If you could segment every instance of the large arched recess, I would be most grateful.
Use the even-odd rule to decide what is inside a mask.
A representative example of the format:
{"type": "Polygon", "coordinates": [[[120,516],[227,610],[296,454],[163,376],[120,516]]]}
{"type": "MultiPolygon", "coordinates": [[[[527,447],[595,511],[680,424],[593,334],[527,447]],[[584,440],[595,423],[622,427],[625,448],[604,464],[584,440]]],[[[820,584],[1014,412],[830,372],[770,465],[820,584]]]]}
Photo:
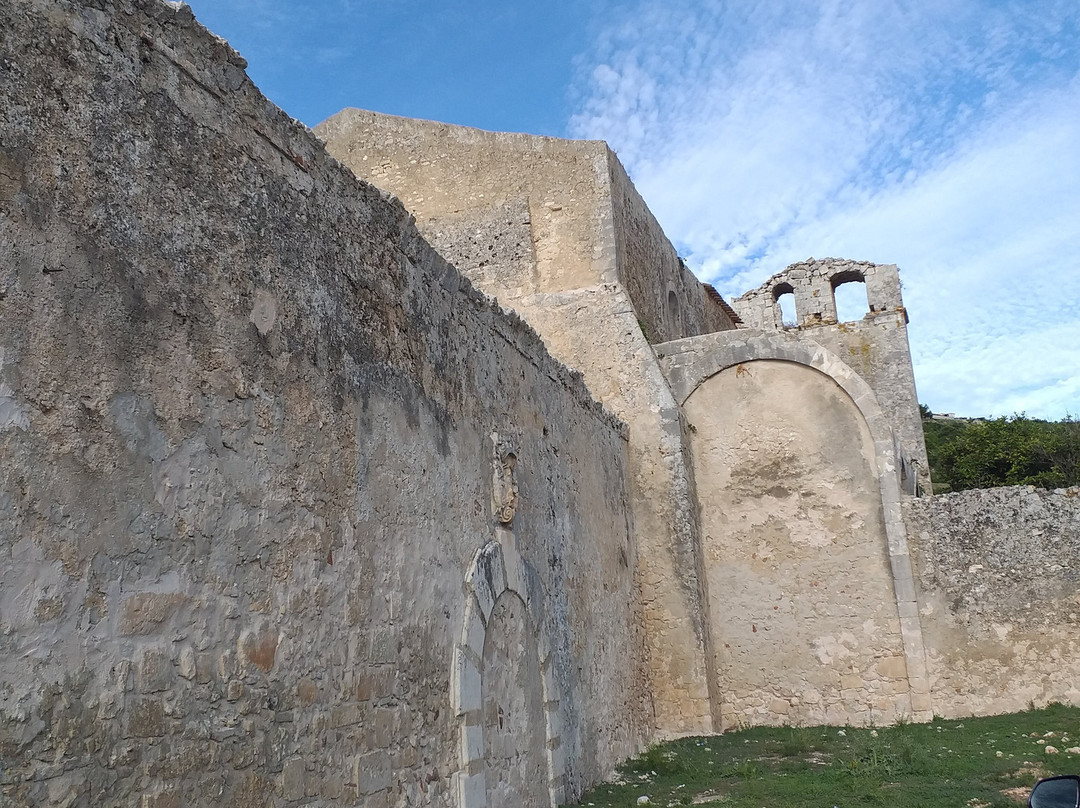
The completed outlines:
{"type": "Polygon", "coordinates": [[[739,330],[665,344],[657,348],[688,423],[701,518],[702,556],[713,653],[710,675],[725,727],[740,723],[883,722],[902,714],[920,721],[932,716],[921,632],[904,529],[900,516],[895,439],[868,385],[837,357],[814,343],[780,334],[739,330]]]}

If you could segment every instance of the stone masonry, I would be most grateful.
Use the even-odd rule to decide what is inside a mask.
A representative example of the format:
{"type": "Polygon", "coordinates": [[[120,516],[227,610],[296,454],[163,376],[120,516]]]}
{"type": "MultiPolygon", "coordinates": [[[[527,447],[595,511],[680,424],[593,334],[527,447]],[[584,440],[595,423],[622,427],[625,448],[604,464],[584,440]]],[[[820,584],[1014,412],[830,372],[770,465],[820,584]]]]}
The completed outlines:
{"type": "Polygon", "coordinates": [[[401,199],[416,214],[419,230],[481,289],[509,305],[537,329],[556,358],[581,371],[590,391],[626,422],[629,430],[631,523],[642,564],[637,571],[645,623],[650,692],[655,720],[667,735],[709,731],[718,724],[718,714],[708,690],[706,668],[708,638],[702,607],[692,483],[678,424],[678,412],[649,343],[734,328],[733,312],[703,287],[685,268],[606,143],[496,133],[347,109],[316,127],[332,153],[361,176],[368,176],[401,199]]]}
{"type": "Polygon", "coordinates": [[[1052,700],[1079,702],[1076,586],[1080,504],[1076,491],[997,490],[931,497],[897,267],[831,258],[793,265],[730,304],[688,271],[607,144],[486,132],[347,109],[310,132],[269,103],[246,77],[244,60],[180,4],[149,0],[0,0],[0,608],[0,804],[15,806],[328,806],[547,807],[571,800],[655,739],[755,724],[873,723],[1012,710],[1052,700]],[[868,311],[853,322],[837,322],[834,289],[864,283],[868,311]],[[791,294],[798,322],[784,324],[778,300],[791,294]]]}
{"type": "Polygon", "coordinates": [[[506,720],[532,734],[546,802],[570,798],[644,744],[652,733],[634,585],[636,549],[629,531],[626,426],[590,398],[579,377],[551,358],[532,329],[481,294],[418,235],[405,208],[333,161],[311,134],[265,101],[244,75],[242,59],[194,22],[188,9],[151,1],[89,4],[3,0],[0,4],[0,307],[0,459],[0,771],[4,805],[457,805],[477,780],[462,779],[463,679],[453,675],[464,628],[475,632],[476,553],[497,543],[488,575],[533,608],[500,610],[495,631],[487,624],[481,693],[526,713],[506,720]],[[517,500],[509,536],[493,469],[511,455],[517,500]],[[525,658],[546,688],[537,722],[525,680],[497,673],[525,658]]]}
{"type": "Polygon", "coordinates": [[[948,716],[1009,712],[1054,701],[1080,703],[1080,575],[1076,561],[1080,530],[1080,487],[1047,492],[1025,486],[959,492],[904,501],[904,513],[913,542],[921,613],[936,712],[948,716]]]}

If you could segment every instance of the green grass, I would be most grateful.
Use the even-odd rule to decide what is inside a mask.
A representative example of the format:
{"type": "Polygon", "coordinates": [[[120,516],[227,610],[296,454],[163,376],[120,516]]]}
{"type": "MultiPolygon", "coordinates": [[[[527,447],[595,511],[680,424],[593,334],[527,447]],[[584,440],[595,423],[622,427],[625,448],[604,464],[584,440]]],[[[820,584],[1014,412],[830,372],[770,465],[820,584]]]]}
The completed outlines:
{"type": "Polygon", "coordinates": [[[620,767],[616,781],[600,785],[584,795],[576,806],[638,806],[639,797],[648,797],[650,806],[702,805],[729,808],[852,808],[856,806],[885,806],[892,808],[1013,808],[1026,804],[1026,789],[1044,775],[1080,772],[1080,755],[1067,754],[1064,749],[1080,746],[1080,708],[1054,704],[1042,709],[1012,715],[956,720],[935,719],[931,724],[902,723],[889,727],[859,729],[848,727],[801,727],[757,728],[708,737],[688,738],[658,745],[620,767]],[[1047,744],[1060,749],[1059,755],[1045,753],[1047,744]]]}

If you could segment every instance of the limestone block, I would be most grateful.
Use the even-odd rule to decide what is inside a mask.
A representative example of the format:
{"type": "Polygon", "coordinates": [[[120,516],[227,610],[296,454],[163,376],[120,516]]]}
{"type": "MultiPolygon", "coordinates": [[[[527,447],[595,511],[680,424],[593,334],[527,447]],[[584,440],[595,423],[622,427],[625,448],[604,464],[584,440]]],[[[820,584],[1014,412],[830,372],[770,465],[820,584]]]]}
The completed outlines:
{"type": "Polygon", "coordinates": [[[468,770],[473,762],[482,760],[484,754],[483,729],[481,725],[471,725],[467,724],[462,727],[461,752],[462,769],[468,770]]]}
{"type": "Polygon", "coordinates": [[[564,778],[566,773],[565,756],[564,750],[560,746],[549,751],[548,759],[549,761],[550,775],[552,782],[559,782],[564,778]]]}
{"type": "Polygon", "coordinates": [[[137,678],[139,690],[144,693],[151,693],[169,689],[174,679],[174,667],[168,651],[163,648],[151,648],[143,651],[142,655],[139,661],[137,678]]]}
{"type": "Polygon", "coordinates": [[[911,707],[914,713],[924,713],[932,711],[933,706],[930,694],[926,693],[911,693],[911,707]]]}
{"type": "Polygon", "coordinates": [[[456,649],[454,660],[454,675],[451,689],[452,701],[456,715],[460,716],[480,709],[482,704],[481,675],[475,664],[461,649],[456,649]]]}
{"type": "Polygon", "coordinates": [[[915,602],[917,599],[913,576],[911,575],[910,562],[906,564],[894,564],[894,575],[893,579],[897,601],[904,601],[915,602]]]}
{"type": "Polygon", "coordinates": [[[559,706],[549,702],[546,706],[546,719],[548,740],[552,743],[561,738],[563,730],[563,722],[562,711],[559,706]]]}
{"type": "Polygon", "coordinates": [[[503,567],[501,546],[495,542],[490,542],[482,548],[478,550],[467,577],[467,585],[475,597],[485,621],[489,618],[495,602],[506,588],[506,579],[503,567]]]}
{"type": "Polygon", "coordinates": [[[391,789],[385,789],[365,796],[362,803],[363,808],[390,808],[391,802],[391,789]]]}
{"type": "Polygon", "coordinates": [[[264,672],[269,672],[274,667],[279,640],[279,634],[276,629],[266,624],[262,624],[258,627],[247,629],[241,633],[239,644],[239,652],[244,661],[264,672]]]}
{"type": "Polygon", "coordinates": [[[402,672],[396,665],[382,665],[372,670],[370,696],[372,698],[392,698],[397,692],[402,672]]]}
{"type": "Polygon", "coordinates": [[[473,774],[467,774],[463,772],[459,772],[454,775],[456,781],[457,803],[460,808],[486,808],[487,802],[487,793],[485,777],[483,773],[473,774]]]}
{"type": "Polygon", "coordinates": [[[363,715],[363,710],[360,704],[355,702],[350,701],[343,703],[337,704],[331,709],[330,718],[330,727],[337,729],[352,726],[359,724],[363,715]]]}
{"type": "Polygon", "coordinates": [[[141,738],[160,737],[165,734],[164,709],[162,700],[154,698],[138,699],[128,712],[128,735],[141,738]]]}
{"type": "Polygon", "coordinates": [[[170,619],[175,612],[188,602],[188,598],[180,593],[163,593],[152,592],[130,595],[121,603],[120,632],[127,635],[146,635],[158,631],[166,621],[170,619]]]}
{"type": "Polygon", "coordinates": [[[291,801],[302,799],[306,794],[306,776],[304,760],[300,758],[292,758],[284,763],[281,775],[281,791],[283,799],[291,801]]]}
{"type": "Polygon", "coordinates": [[[851,691],[853,692],[858,690],[863,687],[863,680],[861,676],[853,674],[843,675],[840,678],[840,686],[842,690],[851,691]]]}
{"type": "Polygon", "coordinates": [[[374,717],[371,723],[370,737],[373,746],[384,749],[390,747],[392,742],[398,735],[398,727],[400,715],[399,708],[377,708],[374,712],[374,717]]]}
{"type": "Polygon", "coordinates": [[[481,616],[480,606],[474,596],[466,600],[465,614],[461,637],[461,644],[465,647],[469,648],[476,658],[482,658],[486,630],[484,620],[481,616]]]}
{"type": "Polygon", "coordinates": [[[770,702],[769,711],[774,714],[779,715],[788,715],[791,708],[789,701],[785,699],[776,698],[770,702]]]}
{"type": "MultiPolygon", "coordinates": [[[[303,677],[297,684],[297,698],[301,706],[308,706],[315,702],[318,696],[318,686],[313,680],[307,677],[303,677]]],[[[361,697],[358,686],[357,698],[360,700],[366,700],[361,697]]]]}
{"type": "Polygon", "coordinates": [[[524,561],[515,549],[504,547],[503,555],[505,571],[506,588],[515,592],[524,600],[527,595],[527,574],[524,561]]]}
{"type": "Polygon", "coordinates": [[[181,677],[190,681],[196,677],[197,673],[197,668],[196,655],[194,649],[190,646],[183,646],[178,654],[177,667],[177,672],[181,677]]]}
{"type": "Polygon", "coordinates": [[[357,756],[355,763],[355,779],[358,797],[373,794],[386,788],[390,785],[392,778],[392,769],[390,755],[382,749],[357,756]]]}
{"type": "Polygon", "coordinates": [[[907,666],[904,657],[900,656],[894,656],[883,660],[875,666],[876,672],[881,676],[886,678],[897,679],[907,678],[907,666]]]}

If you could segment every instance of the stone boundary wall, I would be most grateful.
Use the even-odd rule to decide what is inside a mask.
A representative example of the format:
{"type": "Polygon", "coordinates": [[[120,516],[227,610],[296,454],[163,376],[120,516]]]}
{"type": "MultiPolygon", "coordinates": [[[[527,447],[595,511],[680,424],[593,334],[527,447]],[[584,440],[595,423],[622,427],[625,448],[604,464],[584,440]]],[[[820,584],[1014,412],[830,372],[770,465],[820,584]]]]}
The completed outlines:
{"type": "Polygon", "coordinates": [[[554,796],[570,799],[643,745],[652,730],[634,585],[637,554],[628,520],[626,426],[589,397],[580,378],[550,357],[534,331],[478,292],[419,236],[405,208],[336,163],[311,133],[267,102],[246,77],[242,58],[196,23],[186,6],[143,0],[0,0],[0,512],[0,801],[6,805],[281,806],[297,804],[388,806],[462,804],[462,768],[483,758],[473,746],[464,750],[454,662],[476,587],[470,572],[479,549],[500,540],[510,507],[517,569],[531,569],[527,598],[544,600],[526,625],[542,670],[547,729],[540,728],[554,796]],[[493,432],[515,457],[510,479],[492,451],[493,432]]]}
{"type": "Polygon", "coordinates": [[[1080,487],[1050,491],[1027,487],[1002,487],[903,500],[903,510],[912,550],[935,712],[948,717],[1012,712],[1052,701],[1080,703],[1080,516],[1080,487]]]}

